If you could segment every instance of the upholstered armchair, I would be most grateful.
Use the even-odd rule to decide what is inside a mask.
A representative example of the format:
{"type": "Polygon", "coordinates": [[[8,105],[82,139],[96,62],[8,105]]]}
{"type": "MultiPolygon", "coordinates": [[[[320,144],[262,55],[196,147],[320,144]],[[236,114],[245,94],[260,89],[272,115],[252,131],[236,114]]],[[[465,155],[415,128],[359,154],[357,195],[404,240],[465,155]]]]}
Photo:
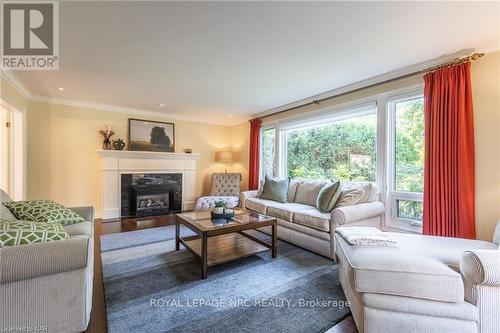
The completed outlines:
{"type": "Polygon", "coordinates": [[[240,173],[213,173],[211,177],[211,186],[210,195],[199,198],[195,205],[195,211],[207,211],[214,207],[215,201],[223,201],[226,205],[227,208],[233,208],[238,206],[240,190],[240,184],[242,177],[240,173]]]}

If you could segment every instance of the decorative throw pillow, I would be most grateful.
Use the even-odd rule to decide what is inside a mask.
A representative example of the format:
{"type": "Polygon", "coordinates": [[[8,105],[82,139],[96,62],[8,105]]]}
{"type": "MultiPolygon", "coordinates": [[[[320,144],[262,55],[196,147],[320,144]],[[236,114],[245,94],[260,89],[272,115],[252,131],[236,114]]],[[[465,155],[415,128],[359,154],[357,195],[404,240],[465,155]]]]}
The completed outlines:
{"type": "Polygon", "coordinates": [[[342,191],[340,197],[336,203],[334,208],[349,206],[358,204],[364,193],[365,192],[361,189],[348,189],[342,191]]]}
{"type": "Polygon", "coordinates": [[[83,222],[86,220],[69,209],[68,209],[61,205],[50,200],[34,200],[32,201],[22,201],[3,203],[19,220],[35,221],[38,222],[60,223],[63,225],[68,225],[83,222]]]}
{"type": "Polygon", "coordinates": [[[0,204],[0,220],[9,221],[15,221],[17,220],[15,216],[11,213],[9,209],[2,204],[0,204]]]}
{"type": "Polygon", "coordinates": [[[8,246],[14,246],[28,244],[69,239],[69,234],[64,229],[62,225],[58,223],[44,223],[28,221],[6,221],[0,220],[0,248],[8,246]]]}
{"type": "Polygon", "coordinates": [[[321,190],[317,198],[316,203],[316,208],[323,213],[328,213],[332,211],[340,196],[342,191],[339,181],[333,182],[333,181],[326,184],[321,190]]]}
{"type": "Polygon", "coordinates": [[[266,176],[262,194],[261,193],[260,199],[266,199],[271,200],[283,203],[287,202],[288,193],[288,189],[290,180],[288,179],[285,180],[273,179],[266,176]]]}
{"type": "Polygon", "coordinates": [[[265,180],[260,180],[259,183],[257,195],[257,199],[258,197],[259,199],[262,194],[264,188],[265,180]]]}

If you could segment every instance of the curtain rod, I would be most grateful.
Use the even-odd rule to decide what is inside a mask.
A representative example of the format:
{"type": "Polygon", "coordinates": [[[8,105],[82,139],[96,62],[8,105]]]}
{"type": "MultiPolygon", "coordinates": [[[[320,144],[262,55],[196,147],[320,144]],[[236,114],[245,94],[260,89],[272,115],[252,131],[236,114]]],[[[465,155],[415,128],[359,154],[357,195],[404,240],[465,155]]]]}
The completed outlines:
{"type": "Polygon", "coordinates": [[[416,75],[421,74],[433,72],[440,69],[445,68],[463,63],[474,61],[484,56],[484,53],[474,53],[467,56],[462,57],[458,57],[454,59],[435,66],[430,67],[426,69],[413,72],[394,78],[383,81],[358,88],[345,92],[319,99],[315,100],[283,110],[260,117],[260,118],[264,118],[287,112],[307,106],[314,105],[318,105],[323,102],[330,99],[345,95],[379,85],[399,80],[416,75]]]}

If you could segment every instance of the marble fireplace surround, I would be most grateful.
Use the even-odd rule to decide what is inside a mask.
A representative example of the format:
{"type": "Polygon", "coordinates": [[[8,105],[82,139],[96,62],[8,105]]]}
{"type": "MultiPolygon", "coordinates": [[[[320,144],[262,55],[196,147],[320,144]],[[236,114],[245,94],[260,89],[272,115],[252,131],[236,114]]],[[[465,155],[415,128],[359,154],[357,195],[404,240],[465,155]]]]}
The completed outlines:
{"type": "Polygon", "coordinates": [[[97,152],[101,158],[101,175],[102,189],[101,193],[102,207],[102,218],[105,220],[120,219],[121,215],[121,175],[138,173],[141,174],[182,173],[182,210],[190,210],[194,208],[195,200],[195,190],[196,162],[200,155],[198,154],[170,153],[137,151],[99,150],[97,152]]]}

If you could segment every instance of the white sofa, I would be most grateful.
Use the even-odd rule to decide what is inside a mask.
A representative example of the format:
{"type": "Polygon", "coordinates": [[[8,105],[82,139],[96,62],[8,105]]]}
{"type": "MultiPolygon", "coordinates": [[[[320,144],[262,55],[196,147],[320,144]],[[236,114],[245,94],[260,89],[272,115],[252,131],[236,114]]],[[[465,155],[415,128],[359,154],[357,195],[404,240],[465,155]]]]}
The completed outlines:
{"type": "MultiPolygon", "coordinates": [[[[242,192],[240,196],[240,204],[243,209],[256,212],[277,218],[278,228],[278,238],[327,257],[334,260],[334,244],[333,240],[335,228],[345,225],[352,226],[373,226],[380,227],[385,209],[383,203],[378,200],[377,188],[370,183],[342,183],[342,190],[355,188],[363,190],[363,194],[358,204],[336,208],[330,213],[321,213],[315,206],[316,200],[322,187],[327,183],[325,181],[305,180],[292,180],[289,187],[287,204],[258,198],[258,190],[242,192]]],[[[270,228],[263,228],[264,232],[270,233],[270,228]]]]}
{"type": "Polygon", "coordinates": [[[500,235],[500,221],[493,242],[397,233],[386,233],[397,242],[397,247],[351,246],[336,232],[335,237],[335,246],[341,284],[349,302],[352,315],[360,333],[367,332],[373,333],[420,332],[453,333],[460,332],[489,333],[500,332],[500,252],[498,246],[500,235]]]}
{"type": "MultiPolygon", "coordinates": [[[[64,227],[70,238],[65,240],[8,247],[0,249],[0,327],[16,329],[25,332],[39,331],[73,333],[85,331],[89,322],[92,303],[94,255],[93,242],[93,225],[94,213],[92,207],[69,208],[87,220],[81,223],[70,225],[64,227]]],[[[11,200],[2,190],[1,196],[2,202],[11,200]]],[[[8,218],[3,213],[1,218],[8,218]]]]}

